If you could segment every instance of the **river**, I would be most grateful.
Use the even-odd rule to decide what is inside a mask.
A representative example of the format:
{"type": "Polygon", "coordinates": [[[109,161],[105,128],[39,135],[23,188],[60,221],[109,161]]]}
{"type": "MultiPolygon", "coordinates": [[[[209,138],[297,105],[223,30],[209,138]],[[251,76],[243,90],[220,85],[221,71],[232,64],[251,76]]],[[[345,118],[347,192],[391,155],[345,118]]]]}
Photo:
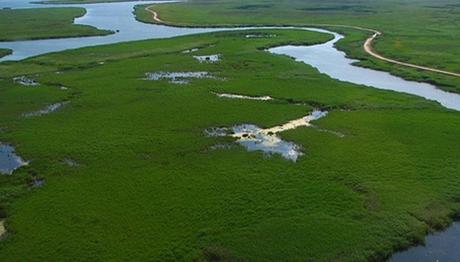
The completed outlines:
{"type": "MultiPolygon", "coordinates": [[[[7,48],[13,50],[13,54],[3,57],[0,61],[20,60],[42,54],[89,46],[139,40],[164,38],[209,32],[248,29],[255,28],[184,28],[143,23],[136,20],[133,14],[134,5],[143,4],[163,3],[167,1],[150,1],[142,2],[136,1],[132,2],[85,4],[59,5],[48,5],[44,7],[59,7],[66,6],[81,7],[87,10],[86,14],[82,17],[75,19],[76,24],[88,25],[117,32],[106,36],[81,37],[54,39],[35,40],[0,42],[0,48],[7,48]]],[[[340,80],[371,87],[416,95],[438,102],[446,108],[460,110],[460,95],[444,91],[431,84],[408,81],[385,72],[358,67],[353,65],[356,60],[348,59],[344,53],[333,47],[343,36],[334,32],[312,28],[300,28],[298,29],[317,31],[334,35],[334,39],[326,43],[312,46],[282,46],[270,49],[270,53],[288,55],[314,67],[333,78],[340,80]]],[[[39,8],[45,5],[30,4],[27,0],[0,0],[0,8],[39,8]]]]}
{"type": "MultiPolygon", "coordinates": [[[[8,48],[13,50],[13,54],[2,58],[0,61],[15,61],[43,54],[82,47],[138,40],[166,38],[208,32],[249,29],[255,28],[183,28],[143,23],[136,21],[132,12],[135,5],[151,3],[164,3],[165,1],[132,2],[112,3],[60,5],[39,5],[30,3],[26,0],[0,0],[0,8],[32,8],[69,6],[86,8],[87,12],[83,17],[75,19],[75,24],[81,24],[114,31],[114,34],[105,36],[83,37],[37,40],[0,42],[0,48],[8,48]]],[[[345,54],[334,47],[335,43],[344,37],[340,34],[322,29],[308,28],[299,28],[299,29],[316,31],[335,35],[334,39],[326,43],[312,46],[281,46],[267,50],[274,54],[287,55],[316,68],[322,73],[339,80],[376,88],[411,94],[423,97],[427,99],[437,101],[446,108],[460,110],[460,95],[443,91],[430,84],[408,81],[385,72],[358,67],[353,65],[356,60],[348,59],[345,54]]],[[[449,245],[454,242],[458,243],[460,232],[459,223],[443,233],[431,235],[427,238],[427,246],[411,248],[407,251],[395,254],[391,261],[435,261],[440,258],[459,258],[458,245],[449,245]]]]}

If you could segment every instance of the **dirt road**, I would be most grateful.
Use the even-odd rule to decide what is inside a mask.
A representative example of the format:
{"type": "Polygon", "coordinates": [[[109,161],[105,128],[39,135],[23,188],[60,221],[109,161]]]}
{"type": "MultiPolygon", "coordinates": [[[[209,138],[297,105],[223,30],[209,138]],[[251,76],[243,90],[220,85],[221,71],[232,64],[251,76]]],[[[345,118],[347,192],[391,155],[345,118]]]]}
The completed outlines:
{"type": "MultiPolygon", "coordinates": [[[[421,70],[443,74],[456,77],[460,77],[460,73],[457,73],[438,69],[409,63],[398,61],[393,59],[387,58],[377,53],[373,50],[372,46],[374,42],[378,37],[382,35],[382,33],[378,31],[373,29],[355,26],[340,25],[326,24],[320,24],[314,25],[314,24],[310,26],[322,26],[341,27],[350,28],[367,31],[373,32],[373,35],[366,40],[363,46],[366,53],[377,59],[391,63],[399,65],[413,68],[421,70]]],[[[165,22],[160,19],[157,12],[151,9],[151,6],[145,8],[146,11],[151,13],[154,21],[160,23],[165,24],[165,22]]]]}

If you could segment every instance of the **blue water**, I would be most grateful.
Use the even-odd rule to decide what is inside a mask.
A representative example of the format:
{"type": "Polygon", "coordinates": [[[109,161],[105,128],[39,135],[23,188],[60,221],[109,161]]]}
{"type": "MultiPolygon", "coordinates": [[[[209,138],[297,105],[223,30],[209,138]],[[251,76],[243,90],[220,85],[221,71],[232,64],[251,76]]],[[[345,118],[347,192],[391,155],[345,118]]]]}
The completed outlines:
{"type": "MultiPolygon", "coordinates": [[[[150,1],[142,2],[136,1],[133,2],[89,4],[57,5],[51,6],[72,6],[85,8],[88,12],[83,17],[75,19],[75,24],[82,24],[117,32],[117,33],[106,36],[82,37],[25,41],[0,42],[0,48],[8,48],[13,50],[13,54],[0,59],[0,61],[19,60],[42,54],[83,47],[137,40],[165,38],[208,32],[231,30],[236,30],[236,28],[182,28],[167,26],[142,23],[137,21],[132,13],[134,6],[143,3],[164,3],[164,1],[150,1]]],[[[430,84],[408,81],[385,72],[363,68],[352,65],[356,60],[346,58],[345,54],[334,48],[334,44],[343,37],[336,33],[320,29],[306,28],[299,29],[317,31],[334,35],[335,39],[324,44],[310,46],[282,46],[268,50],[276,54],[283,54],[291,56],[298,60],[317,68],[319,71],[339,80],[386,90],[391,90],[415,95],[439,102],[443,106],[450,109],[460,110],[460,95],[443,91],[430,84]]],[[[17,8],[21,7],[32,8],[42,7],[43,5],[30,4],[25,0],[0,0],[0,7],[12,7],[17,8]]]]}
{"type": "Polygon", "coordinates": [[[443,232],[437,232],[426,237],[426,242],[424,246],[420,245],[420,246],[413,247],[405,251],[395,253],[389,260],[389,262],[408,262],[412,261],[417,262],[456,262],[460,261],[460,223],[457,222],[443,232]]]}

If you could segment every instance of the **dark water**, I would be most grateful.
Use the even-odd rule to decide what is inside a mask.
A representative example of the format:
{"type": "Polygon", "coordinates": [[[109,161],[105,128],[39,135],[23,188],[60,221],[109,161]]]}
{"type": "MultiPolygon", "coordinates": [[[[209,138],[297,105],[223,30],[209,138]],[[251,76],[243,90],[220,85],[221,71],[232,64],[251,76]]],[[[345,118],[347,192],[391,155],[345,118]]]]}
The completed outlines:
{"type": "Polygon", "coordinates": [[[460,261],[460,223],[456,222],[446,230],[442,232],[437,232],[426,237],[426,242],[425,246],[417,246],[401,252],[395,253],[389,260],[389,262],[407,262],[411,261],[418,262],[456,262],[460,261]]]}

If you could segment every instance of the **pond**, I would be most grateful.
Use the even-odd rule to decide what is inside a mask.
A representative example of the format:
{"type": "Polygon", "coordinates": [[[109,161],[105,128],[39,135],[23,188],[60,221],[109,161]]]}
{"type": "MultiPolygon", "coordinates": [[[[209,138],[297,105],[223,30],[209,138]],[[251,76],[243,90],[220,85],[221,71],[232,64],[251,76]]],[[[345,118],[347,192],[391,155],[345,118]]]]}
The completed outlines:
{"type": "Polygon", "coordinates": [[[244,147],[249,151],[261,151],[268,156],[278,154],[288,160],[295,162],[304,154],[301,147],[293,142],[283,140],[277,134],[285,131],[295,129],[299,127],[308,127],[312,126],[311,122],[319,119],[327,115],[327,111],[323,111],[315,110],[306,116],[301,118],[290,121],[282,125],[264,129],[252,124],[246,124],[236,125],[230,128],[222,127],[206,129],[205,134],[209,136],[220,137],[224,137],[226,136],[235,138],[237,143],[244,147]]]}

